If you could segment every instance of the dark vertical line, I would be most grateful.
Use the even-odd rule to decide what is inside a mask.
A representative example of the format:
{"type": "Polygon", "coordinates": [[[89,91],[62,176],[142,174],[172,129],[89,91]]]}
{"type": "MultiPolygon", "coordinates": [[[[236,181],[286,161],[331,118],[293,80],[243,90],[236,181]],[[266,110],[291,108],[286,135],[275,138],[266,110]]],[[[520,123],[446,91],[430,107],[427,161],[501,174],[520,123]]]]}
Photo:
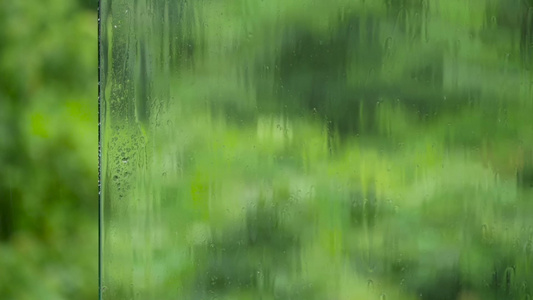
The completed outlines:
{"type": "Polygon", "coordinates": [[[102,122],[102,116],[101,111],[102,100],[101,77],[101,49],[102,45],[101,36],[102,36],[101,29],[101,14],[102,0],[98,0],[98,7],[97,11],[98,23],[97,22],[98,30],[98,79],[98,259],[98,299],[102,300],[102,246],[103,228],[102,219],[103,221],[102,210],[103,206],[102,199],[102,128],[101,130],[102,122]]]}

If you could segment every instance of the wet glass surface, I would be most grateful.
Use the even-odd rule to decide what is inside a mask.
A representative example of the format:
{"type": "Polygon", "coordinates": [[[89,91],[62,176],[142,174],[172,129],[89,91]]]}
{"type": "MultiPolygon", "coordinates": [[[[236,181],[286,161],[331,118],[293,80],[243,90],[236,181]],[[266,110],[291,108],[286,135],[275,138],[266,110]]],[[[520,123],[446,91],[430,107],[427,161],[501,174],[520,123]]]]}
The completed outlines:
{"type": "Polygon", "coordinates": [[[428,299],[531,299],[533,275],[533,2],[526,0],[330,0],[198,0],[102,0],[101,5],[101,157],[102,265],[101,289],[103,299],[428,299]]]}

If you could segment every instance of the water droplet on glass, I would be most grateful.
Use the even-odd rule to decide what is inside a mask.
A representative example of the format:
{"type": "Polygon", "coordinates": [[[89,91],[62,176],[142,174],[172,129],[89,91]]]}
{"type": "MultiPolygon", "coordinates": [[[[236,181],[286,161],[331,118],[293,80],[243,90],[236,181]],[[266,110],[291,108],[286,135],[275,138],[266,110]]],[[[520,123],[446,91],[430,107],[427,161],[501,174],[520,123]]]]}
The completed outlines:
{"type": "Polygon", "coordinates": [[[373,290],[373,280],[371,280],[369,279],[367,283],[367,285],[368,289],[373,290]]]}

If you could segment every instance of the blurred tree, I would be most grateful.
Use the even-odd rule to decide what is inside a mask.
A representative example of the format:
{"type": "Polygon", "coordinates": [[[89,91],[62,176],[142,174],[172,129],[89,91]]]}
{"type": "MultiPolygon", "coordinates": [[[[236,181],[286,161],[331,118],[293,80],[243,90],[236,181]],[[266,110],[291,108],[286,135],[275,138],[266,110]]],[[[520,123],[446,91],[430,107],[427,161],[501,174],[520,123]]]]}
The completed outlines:
{"type": "Polygon", "coordinates": [[[97,240],[95,223],[97,219],[97,189],[96,84],[97,67],[96,44],[96,1],[49,0],[45,1],[0,1],[0,110],[0,268],[2,273],[14,276],[0,276],[0,294],[3,299],[93,299],[96,295],[96,258],[97,240]],[[76,256],[68,250],[74,244],[78,245],[76,256]]]}

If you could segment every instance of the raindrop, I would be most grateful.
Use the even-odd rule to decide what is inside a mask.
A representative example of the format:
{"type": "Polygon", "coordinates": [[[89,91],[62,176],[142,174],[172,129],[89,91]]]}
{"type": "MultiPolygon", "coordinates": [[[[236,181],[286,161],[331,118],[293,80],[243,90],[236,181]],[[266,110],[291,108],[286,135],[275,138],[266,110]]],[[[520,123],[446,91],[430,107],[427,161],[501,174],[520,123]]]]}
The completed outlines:
{"type": "Polygon", "coordinates": [[[483,224],[482,227],[482,237],[485,241],[488,237],[488,226],[485,224],[483,224]]]}
{"type": "Polygon", "coordinates": [[[505,271],[505,287],[507,292],[510,293],[513,285],[514,275],[515,275],[515,271],[514,267],[508,267],[505,271]]]}

